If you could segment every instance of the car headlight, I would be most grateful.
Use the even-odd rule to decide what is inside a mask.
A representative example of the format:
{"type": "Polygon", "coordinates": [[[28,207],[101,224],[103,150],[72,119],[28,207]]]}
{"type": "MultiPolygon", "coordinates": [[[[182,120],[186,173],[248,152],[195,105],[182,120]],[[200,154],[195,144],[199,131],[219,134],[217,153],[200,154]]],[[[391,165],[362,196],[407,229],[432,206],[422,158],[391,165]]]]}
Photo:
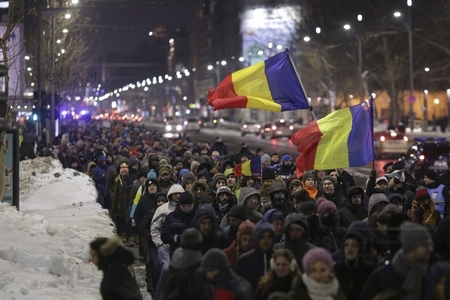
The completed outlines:
{"type": "Polygon", "coordinates": [[[248,127],[247,126],[246,124],[244,125],[243,126],[244,129],[248,127]]]}
{"type": "Polygon", "coordinates": [[[259,130],[261,127],[261,125],[256,125],[256,126],[259,130]]]}
{"type": "Polygon", "coordinates": [[[176,128],[177,131],[181,131],[182,130],[182,126],[181,125],[177,125],[176,128]]]}
{"type": "Polygon", "coordinates": [[[171,131],[172,130],[172,126],[170,125],[166,125],[166,129],[167,131],[171,131]]]}
{"type": "Polygon", "coordinates": [[[295,128],[291,125],[290,127],[289,125],[289,129],[292,130],[295,128]]]}

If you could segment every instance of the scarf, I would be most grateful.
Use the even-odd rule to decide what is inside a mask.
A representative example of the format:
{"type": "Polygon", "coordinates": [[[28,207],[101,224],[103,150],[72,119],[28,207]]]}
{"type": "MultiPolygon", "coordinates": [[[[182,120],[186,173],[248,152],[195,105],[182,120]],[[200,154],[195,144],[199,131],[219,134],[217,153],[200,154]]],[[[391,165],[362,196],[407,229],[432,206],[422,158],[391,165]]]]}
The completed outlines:
{"type": "Polygon", "coordinates": [[[307,185],[303,183],[302,186],[303,184],[303,189],[307,191],[308,194],[311,199],[315,199],[318,193],[318,188],[317,190],[316,186],[307,186],[307,185]]]}
{"type": "Polygon", "coordinates": [[[405,278],[402,286],[402,290],[406,292],[408,296],[408,300],[421,300],[422,279],[426,276],[428,264],[426,263],[416,263],[408,260],[403,252],[403,249],[400,249],[396,254],[392,260],[392,264],[394,271],[405,278]]]}
{"type": "Polygon", "coordinates": [[[316,282],[312,279],[305,273],[302,274],[302,280],[306,287],[308,292],[309,297],[313,300],[333,300],[337,294],[339,290],[339,284],[336,278],[334,276],[331,282],[327,283],[320,283],[316,282]]]}
{"type": "Polygon", "coordinates": [[[229,204],[229,203],[224,204],[220,203],[218,205],[220,211],[222,212],[228,208],[229,204]]]}

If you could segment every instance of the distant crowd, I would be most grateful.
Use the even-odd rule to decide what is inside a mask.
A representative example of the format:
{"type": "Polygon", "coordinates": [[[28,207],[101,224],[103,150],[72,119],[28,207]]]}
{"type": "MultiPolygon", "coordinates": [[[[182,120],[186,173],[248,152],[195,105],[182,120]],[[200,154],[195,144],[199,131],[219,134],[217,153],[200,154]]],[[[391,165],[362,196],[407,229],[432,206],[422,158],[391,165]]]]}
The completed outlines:
{"type": "Polygon", "coordinates": [[[424,178],[415,178],[405,170],[403,161],[386,162],[382,170],[372,170],[363,186],[358,186],[351,174],[344,169],[297,171],[292,156],[282,153],[266,153],[263,148],[251,149],[241,141],[225,141],[219,136],[213,141],[196,143],[184,138],[174,140],[164,139],[158,131],[151,132],[141,125],[116,122],[106,129],[94,120],[84,128],[71,124],[62,128],[63,134],[50,145],[24,139],[20,148],[21,159],[31,159],[37,156],[50,156],[60,161],[63,167],[85,173],[92,178],[98,193],[98,203],[109,212],[117,230],[117,238],[98,238],[90,244],[93,261],[105,274],[101,287],[103,299],[139,299],[137,288],[126,267],[134,262],[134,257],[125,247],[139,247],[139,258],[146,266],[148,292],[156,299],[416,299],[450,299],[450,169],[441,175],[431,170],[424,173],[424,178]],[[233,171],[235,165],[261,155],[261,176],[241,176],[233,171]],[[226,143],[240,143],[240,152],[230,153],[226,143]]]}

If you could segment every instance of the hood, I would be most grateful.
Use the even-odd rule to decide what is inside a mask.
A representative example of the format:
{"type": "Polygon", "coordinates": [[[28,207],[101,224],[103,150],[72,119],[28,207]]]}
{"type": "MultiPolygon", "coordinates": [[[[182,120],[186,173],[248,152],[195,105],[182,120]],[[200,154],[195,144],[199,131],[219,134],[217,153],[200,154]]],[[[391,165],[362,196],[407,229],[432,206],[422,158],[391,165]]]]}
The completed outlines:
{"type": "Polygon", "coordinates": [[[135,258],[133,253],[128,250],[122,246],[121,240],[116,236],[108,239],[100,248],[101,261],[98,269],[105,269],[108,264],[115,262],[119,262],[123,263],[128,266],[134,263],[135,258]]]}
{"type": "MultiPolygon", "coordinates": [[[[259,242],[259,240],[264,232],[271,232],[275,238],[275,233],[273,228],[271,224],[268,222],[264,220],[260,220],[256,225],[253,232],[253,243],[255,250],[256,250],[260,251],[259,242]]],[[[275,243],[275,239],[274,240],[275,243]]]]}
{"type": "Polygon", "coordinates": [[[189,170],[189,173],[186,173],[184,176],[182,183],[183,188],[185,188],[186,185],[188,181],[191,181],[193,184],[195,181],[195,177],[189,170]]]}
{"type": "Polygon", "coordinates": [[[97,166],[95,162],[94,161],[90,161],[88,164],[87,169],[89,171],[91,167],[91,166],[95,166],[96,167],[97,166]]]}
{"type": "Polygon", "coordinates": [[[185,191],[183,187],[181,185],[177,184],[173,184],[170,188],[168,192],[167,193],[167,199],[171,200],[170,199],[170,195],[174,193],[180,193],[180,194],[184,192],[185,191]]]}
{"type": "Polygon", "coordinates": [[[170,262],[170,267],[176,270],[184,270],[189,268],[200,262],[202,258],[202,256],[201,252],[196,250],[186,249],[179,247],[173,252],[170,262]]]}
{"type": "Polygon", "coordinates": [[[197,180],[197,181],[194,182],[191,187],[191,194],[194,195],[195,195],[195,190],[200,186],[204,188],[204,194],[208,194],[209,192],[209,187],[206,183],[202,182],[201,182],[197,180]]]}
{"type": "Polygon", "coordinates": [[[296,224],[301,226],[305,231],[305,233],[303,237],[303,241],[309,241],[309,228],[308,223],[306,217],[303,213],[289,213],[285,218],[284,224],[285,223],[284,231],[286,239],[289,239],[289,226],[293,224],[296,224]]]}
{"type": "Polygon", "coordinates": [[[259,192],[259,191],[252,187],[246,187],[242,188],[240,193],[239,195],[238,204],[244,205],[243,206],[247,209],[248,209],[247,202],[250,196],[255,195],[261,196],[259,192]]]}
{"type": "Polygon", "coordinates": [[[157,180],[153,179],[149,178],[151,179],[146,179],[145,183],[145,187],[144,190],[143,195],[147,195],[148,193],[148,188],[151,183],[156,184],[157,188],[157,192],[160,192],[161,190],[161,188],[159,182],[157,180]]]}
{"type": "Polygon", "coordinates": [[[376,194],[372,194],[369,199],[368,210],[368,216],[370,216],[372,212],[373,207],[379,203],[381,202],[385,202],[388,204],[390,203],[389,200],[385,194],[379,193],[374,193],[376,194]]]}
{"type": "Polygon", "coordinates": [[[128,161],[128,166],[130,170],[132,166],[137,164],[139,166],[139,170],[140,170],[142,166],[140,161],[134,158],[129,158],[128,161]]]}
{"type": "Polygon", "coordinates": [[[178,179],[180,183],[182,183],[181,179],[184,174],[186,174],[190,172],[190,170],[186,169],[181,169],[179,173],[179,177],[178,179]]]}
{"type": "MultiPolygon", "coordinates": [[[[359,245],[358,256],[361,254],[365,243],[364,242],[364,237],[360,232],[356,231],[347,231],[346,236],[345,234],[345,239],[344,241],[349,238],[355,239],[358,243],[359,245]]],[[[344,254],[344,247],[342,247],[342,251],[344,254]]]]}
{"type": "Polygon", "coordinates": [[[214,226],[213,231],[214,234],[218,229],[217,218],[217,216],[213,207],[211,204],[203,204],[198,210],[194,218],[194,225],[196,229],[198,227],[198,223],[205,218],[211,218],[213,221],[214,226]]]}
{"type": "Polygon", "coordinates": [[[206,176],[208,183],[210,179],[209,172],[203,169],[204,170],[200,170],[197,174],[197,178],[198,178],[205,176],[205,178],[206,176]]]}
{"type": "Polygon", "coordinates": [[[106,161],[106,157],[102,155],[98,157],[98,161],[99,165],[102,161],[106,161]]]}
{"type": "Polygon", "coordinates": [[[365,193],[363,189],[361,187],[357,186],[350,186],[347,191],[348,197],[347,206],[351,208],[357,208],[361,206],[364,199],[364,195],[365,193]],[[352,202],[351,198],[356,195],[361,195],[361,204],[357,205],[354,205],[352,202]]]}
{"type": "Polygon", "coordinates": [[[357,232],[361,234],[372,246],[376,238],[369,227],[366,222],[360,221],[353,221],[349,226],[347,230],[347,233],[353,232],[357,232]]]}

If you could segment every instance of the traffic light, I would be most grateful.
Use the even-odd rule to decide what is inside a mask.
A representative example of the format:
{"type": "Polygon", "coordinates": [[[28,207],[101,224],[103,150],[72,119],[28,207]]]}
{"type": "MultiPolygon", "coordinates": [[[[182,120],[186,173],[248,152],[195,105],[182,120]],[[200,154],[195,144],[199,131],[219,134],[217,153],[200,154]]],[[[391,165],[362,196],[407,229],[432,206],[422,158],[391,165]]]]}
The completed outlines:
{"type": "MultiPolygon", "coordinates": [[[[9,128],[6,118],[7,116],[8,96],[8,95],[7,91],[8,87],[5,83],[5,92],[0,92],[0,132],[5,131],[9,128]]],[[[0,78],[6,76],[8,73],[8,68],[4,65],[0,65],[0,78]]],[[[4,82],[6,81],[4,79],[3,82],[4,82]]]]}

